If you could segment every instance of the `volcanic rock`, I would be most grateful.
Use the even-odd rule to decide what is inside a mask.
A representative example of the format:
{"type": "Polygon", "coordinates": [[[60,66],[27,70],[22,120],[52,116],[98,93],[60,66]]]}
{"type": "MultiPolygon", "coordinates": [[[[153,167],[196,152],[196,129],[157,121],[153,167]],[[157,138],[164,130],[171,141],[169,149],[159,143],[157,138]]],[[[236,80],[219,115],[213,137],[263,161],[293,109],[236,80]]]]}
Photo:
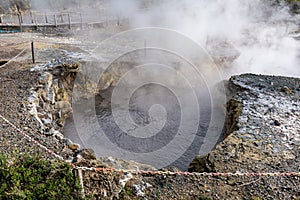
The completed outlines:
{"type": "Polygon", "coordinates": [[[233,91],[233,95],[227,105],[228,110],[227,117],[226,132],[224,140],[218,144],[211,152],[206,155],[198,155],[189,166],[189,171],[208,172],[278,172],[299,171],[300,169],[300,106],[300,79],[294,78],[248,74],[231,77],[228,83],[229,90],[233,91]]]}

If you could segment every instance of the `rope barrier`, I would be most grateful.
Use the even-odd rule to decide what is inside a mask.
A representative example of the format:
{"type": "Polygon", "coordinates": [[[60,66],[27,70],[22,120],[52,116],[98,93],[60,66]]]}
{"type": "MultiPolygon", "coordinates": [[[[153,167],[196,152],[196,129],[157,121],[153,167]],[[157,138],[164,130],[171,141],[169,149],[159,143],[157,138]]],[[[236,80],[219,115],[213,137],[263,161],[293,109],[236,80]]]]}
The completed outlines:
{"type": "Polygon", "coordinates": [[[300,176],[300,172],[285,172],[265,173],[264,172],[260,173],[253,172],[247,173],[238,173],[240,172],[232,173],[233,172],[219,173],[217,172],[213,173],[201,172],[203,173],[195,172],[185,172],[181,171],[177,172],[165,171],[153,171],[133,170],[121,170],[109,168],[104,168],[84,167],[80,167],[76,166],[75,169],[80,169],[84,171],[101,171],[105,173],[117,172],[126,173],[136,174],[147,175],[145,174],[154,175],[177,175],[198,176],[208,176],[217,177],[224,176],[222,177],[235,176],[246,176],[251,177],[251,176],[255,177],[266,176],[300,176]]]}
{"type": "Polygon", "coordinates": [[[28,135],[18,128],[12,123],[0,114],[0,118],[3,120],[13,128],[20,133],[27,139],[28,139],[30,143],[31,142],[39,147],[44,150],[51,155],[59,159],[59,160],[63,160],[65,159],[61,156],[57,154],[53,151],[49,149],[43,145],[39,143],[39,142],[28,135]]]}
{"type": "Polygon", "coordinates": [[[203,173],[193,172],[185,172],[181,171],[177,172],[165,171],[155,171],[133,170],[124,170],[109,168],[86,167],[77,166],[72,163],[66,161],[64,158],[40,143],[18,128],[12,123],[0,114],[0,118],[3,120],[13,128],[20,133],[31,142],[47,152],[48,153],[58,159],[66,162],[71,165],[72,168],[75,169],[85,171],[96,171],[94,172],[100,171],[104,173],[118,172],[121,173],[129,173],[139,175],[173,175],[196,176],[205,176],[218,177],[222,176],[223,177],[234,176],[238,177],[242,176],[253,177],[258,177],[267,176],[271,177],[280,176],[284,177],[291,176],[300,176],[300,172],[275,172],[271,173],[265,172],[250,172],[246,173],[234,172],[236,173],[230,172],[221,173],[215,172],[211,173],[201,172],[203,173]]]}
{"type": "Polygon", "coordinates": [[[14,57],[9,60],[8,62],[1,66],[0,65],[0,69],[5,67],[6,66],[12,61],[13,61],[28,49],[29,49],[29,47],[25,47],[23,50],[14,57]]]}

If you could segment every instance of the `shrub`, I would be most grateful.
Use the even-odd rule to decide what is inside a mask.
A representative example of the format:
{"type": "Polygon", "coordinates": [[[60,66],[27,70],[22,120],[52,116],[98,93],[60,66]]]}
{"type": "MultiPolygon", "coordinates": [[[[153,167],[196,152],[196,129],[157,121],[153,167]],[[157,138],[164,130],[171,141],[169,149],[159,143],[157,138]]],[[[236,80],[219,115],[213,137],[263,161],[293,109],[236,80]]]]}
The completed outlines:
{"type": "Polygon", "coordinates": [[[9,158],[0,154],[0,199],[80,199],[79,193],[80,189],[79,181],[75,177],[70,166],[66,163],[62,161],[44,160],[40,156],[18,155],[9,158]]]}

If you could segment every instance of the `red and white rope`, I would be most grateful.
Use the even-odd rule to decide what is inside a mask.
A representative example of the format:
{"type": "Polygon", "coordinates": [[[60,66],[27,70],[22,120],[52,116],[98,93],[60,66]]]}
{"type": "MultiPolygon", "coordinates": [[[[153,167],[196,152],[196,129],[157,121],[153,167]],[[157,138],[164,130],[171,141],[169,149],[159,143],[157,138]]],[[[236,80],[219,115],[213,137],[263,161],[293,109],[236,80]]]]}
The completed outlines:
{"type": "Polygon", "coordinates": [[[162,175],[178,175],[199,176],[208,176],[217,177],[221,176],[225,177],[230,176],[249,176],[249,177],[253,176],[257,177],[258,176],[300,176],[300,172],[277,172],[273,173],[263,172],[258,173],[254,172],[244,173],[236,172],[234,173],[230,172],[220,173],[214,172],[216,173],[211,173],[201,172],[203,173],[195,172],[184,172],[180,171],[176,172],[164,171],[153,171],[133,170],[121,170],[109,168],[104,168],[84,167],[80,167],[76,166],[75,169],[80,169],[84,171],[100,171],[108,173],[115,172],[129,173],[136,174],[141,174],[162,175]]]}
{"type": "Polygon", "coordinates": [[[0,118],[3,120],[13,128],[20,133],[27,139],[28,139],[30,143],[31,142],[39,147],[44,150],[51,155],[59,159],[59,160],[63,160],[65,159],[61,156],[57,154],[52,150],[48,149],[48,148],[41,144],[36,140],[31,137],[23,131],[17,127],[12,123],[0,114],[0,118]]]}
{"type": "Polygon", "coordinates": [[[180,172],[160,171],[154,171],[132,170],[122,170],[110,168],[83,167],[77,166],[64,160],[64,158],[40,143],[31,137],[8,120],[0,114],[0,118],[3,120],[13,128],[20,133],[31,142],[47,152],[48,153],[56,158],[57,158],[66,162],[71,165],[74,169],[79,169],[85,171],[100,171],[106,173],[116,172],[138,174],[145,175],[149,174],[150,175],[177,175],[198,176],[208,176],[217,177],[221,176],[225,177],[230,176],[246,176],[250,177],[253,176],[257,177],[264,176],[300,176],[300,172],[271,172],[273,173],[265,172],[250,172],[242,173],[238,172],[232,173],[233,172],[217,173],[210,173],[202,172],[204,173],[192,172],[186,172],[178,171],[180,172]]]}

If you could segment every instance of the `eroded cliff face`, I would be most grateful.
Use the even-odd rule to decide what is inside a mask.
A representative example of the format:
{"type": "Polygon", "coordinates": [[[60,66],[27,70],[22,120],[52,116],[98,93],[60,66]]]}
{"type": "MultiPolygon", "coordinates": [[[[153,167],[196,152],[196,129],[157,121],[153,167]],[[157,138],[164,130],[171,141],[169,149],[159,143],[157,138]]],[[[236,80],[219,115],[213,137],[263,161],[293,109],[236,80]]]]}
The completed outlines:
{"type": "MultiPolygon", "coordinates": [[[[66,121],[73,113],[72,103],[77,101],[76,97],[81,99],[90,98],[96,95],[103,86],[90,81],[82,74],[77,72],[87,63],[70,60],[72,59],[60,59],[49,62],[36,65],[28,70],[38,75],[37,82],[30,90],[30,95],[28,99],[29,114],[34,118],[40,134],[47,137],[52,137],[60,142],[62,146],[67,147],[63,150],[67,155],[66,157],[69,162],[73,162],[78,166],[87,166],[124,169],[135,170],[137,167],[142,170],[156,170],[152,166],[131,161],[127,161],[120,159],[116,159],[109,157],[102,157],[97,159],[94,150],[90,148],[87,149],[79,144],[75,143],[63,134],[63,128],[65,125],[66,121]],[[79,91],[79,97],[78,95],[74,97],[73,92],[74,87],[76,87],[76,91],[79,91]],[[76,78],[78,84],[74,84],[76,78]]],[[[111,84],[111,80],[117,79],[114,75],[110,76],[106,72],[102,81],[107,84],[111,84]]]]}
{"type": "Polygon", "coordinates": [[[247,74],[231,77],[228,84],[229,89],[234,92],[227,105],[228,114],[227,115],[226,132],[224,140],[217,145],[210,153],[204,156],[199,156],[194,159],[189,168],[190,171],[207,172],[275,172],[299,171],[300,167],[300,156],[299,158],[300,141],[300,79],[284,77],[247,74]]]}
{"type": "Polygon", "coordinates": [[[71,100],[73,85],[73,83],[80,65],[79,63],[68,60],[59,60],[40,66],[36,66],[30,69],[30,71],[34,71],[39,73],[38,84],[31,88],[31,95],[28,100],[31,108],[29,112],[40,124],[41,132],[48,135],[52,135],[60,131],[63,126],[66,119],[72,111],[71,104],[71,100]]]}

